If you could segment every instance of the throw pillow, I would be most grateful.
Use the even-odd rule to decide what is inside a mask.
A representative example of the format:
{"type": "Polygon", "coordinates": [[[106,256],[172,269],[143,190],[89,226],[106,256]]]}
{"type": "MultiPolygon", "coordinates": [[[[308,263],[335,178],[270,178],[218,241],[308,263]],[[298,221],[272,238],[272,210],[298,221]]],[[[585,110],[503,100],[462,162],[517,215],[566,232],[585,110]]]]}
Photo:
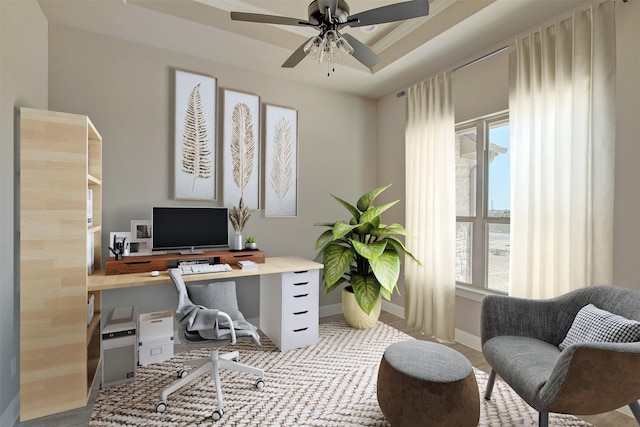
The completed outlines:
{"type": "Polygon", "coordinates": [[[559,348],[563,350],[570,345],[577,343],[590,342],[633,342],[640,341],[640,322],[628,319],[596,307],[592,304],[588,304],[581,309],[577,314],[564,340],[560,343],[559,348]]]}

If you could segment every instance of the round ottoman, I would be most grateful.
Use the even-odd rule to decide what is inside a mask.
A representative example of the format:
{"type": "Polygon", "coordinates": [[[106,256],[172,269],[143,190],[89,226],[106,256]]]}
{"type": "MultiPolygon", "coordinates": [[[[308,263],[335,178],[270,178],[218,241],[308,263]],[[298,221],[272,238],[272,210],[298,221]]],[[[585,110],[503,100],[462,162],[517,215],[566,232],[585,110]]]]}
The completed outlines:
{"type": "Polygon", "coordinates": [[[459,352],[441,344],[426,341],[412,340],[391,344],[385,351],[379,367],[377,386],[377,397],[381,410],[392,427],[414,426],[478,426],[480,411],[479,393],[473,369],[469,361],[459,352]]]}

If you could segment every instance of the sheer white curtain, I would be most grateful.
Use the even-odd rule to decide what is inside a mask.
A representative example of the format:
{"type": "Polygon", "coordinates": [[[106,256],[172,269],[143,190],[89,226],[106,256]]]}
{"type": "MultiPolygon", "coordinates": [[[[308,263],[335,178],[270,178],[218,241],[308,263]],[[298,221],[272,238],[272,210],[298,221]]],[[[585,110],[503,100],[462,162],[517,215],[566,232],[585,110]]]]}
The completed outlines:
{"type": "Polygon", "coordinates": [[[454,342],[455,302],[455,143],[455,128],[451,73],[446,73],[408,89],[407,97],[407,118],[405,138],[406,150],[406,226],[417,238],[406,238],[406,245],[424,265],[420,266],[408,258],[405,269],[405,316],[408,325],[413,326],[442,342],[454,342]]]}
{"type": "Polygon", "coordinates": [[[572,17],[518,39],[510,56],[510,116],[512,151],[511,183],[512,187],[510,295],[532,298],[553,297],[581,287],[599,284],[612,284],[612,251],[615,109],[615,26],[613,1],[574,13],[572,17]]]}

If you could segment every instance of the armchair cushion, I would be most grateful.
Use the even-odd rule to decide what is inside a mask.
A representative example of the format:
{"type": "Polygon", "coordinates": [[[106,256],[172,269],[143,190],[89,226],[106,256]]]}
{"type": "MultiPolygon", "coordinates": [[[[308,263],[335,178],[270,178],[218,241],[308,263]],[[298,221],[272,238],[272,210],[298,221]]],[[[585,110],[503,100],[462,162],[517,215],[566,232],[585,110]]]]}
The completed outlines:
{"type": "Polygon", "coordinates": [[[578,343],[595,342],[633,342],[640,341],[640,322],[634,320],[630,320],[621,316],[598,308],[592,304],[588,304],[579,310],[564,340],[559,344],[559,348],[563,350],[570,345],[578,343]]]}

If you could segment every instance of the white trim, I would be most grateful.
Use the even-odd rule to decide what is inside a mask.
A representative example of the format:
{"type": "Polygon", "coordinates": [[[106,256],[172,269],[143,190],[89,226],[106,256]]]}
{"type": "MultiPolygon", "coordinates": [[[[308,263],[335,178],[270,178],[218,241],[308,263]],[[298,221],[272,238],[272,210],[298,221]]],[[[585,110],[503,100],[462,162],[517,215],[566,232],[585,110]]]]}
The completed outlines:
{"type": "Polygon", "coordinates": [[[633,419],[635,418],[631,410],[628,405],[617,409],[617,411],[622,413],[632,418],[633,419]]]}
{"type": "Polygon", "coordinates": [[[481,338],[470,333],[460,329],[456,328],[455,331],[455,341],[466,346],[478,351],[482,352],[481,345],[481,338]]]}
{"type": "Polygon", "coordinates": [[[0,426],[12,426],[18,421],[19,417],[20,397],[20,393],[17,393],[12,400],[5,410],[0,416],[0,426]]]}
{"type": "Polygon", "coordinates": [[[383,300],[382,303],[382,309],[386,311],[403,319],[405,319],[404,308],[405,307],[400,306],[389,301],[383,300]]]}
{"type": "Polygon", "coordinates": [[[342,305],[341,303],[337,303],[335,304],[320,306],[319,309],[319,316],[320,318],[343,313],[342,312],[342,305]]]}
{"type": "Polygon", "coordinates": [[[461,287],[460,285],[456,285],[456,297],[459,297],[478,302],[482,302],[485,296],[490,295],[495,295],[496,293],[488,291],[483,289],[475,288],[461,287]]]}

